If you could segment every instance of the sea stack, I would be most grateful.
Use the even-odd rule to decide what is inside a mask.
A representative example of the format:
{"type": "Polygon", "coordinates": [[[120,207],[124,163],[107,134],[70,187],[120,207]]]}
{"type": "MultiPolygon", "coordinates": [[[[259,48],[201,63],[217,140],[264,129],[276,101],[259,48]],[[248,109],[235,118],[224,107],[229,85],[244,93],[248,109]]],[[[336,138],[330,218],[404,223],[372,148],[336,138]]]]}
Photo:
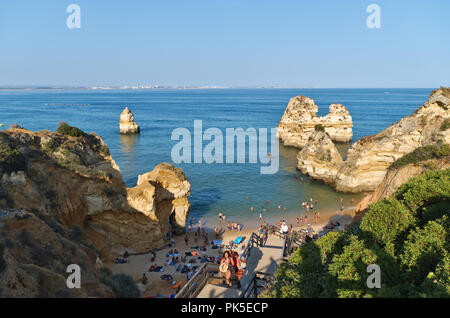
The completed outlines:
{"type": "Polygon", "coordinates": [[[318,108],[313,99],[300,95],[291,99],[277,127],[278,132],[278,136],[286,146],[291,146],[299,148],[303,148],[311,135],[317,128],[322,129],[326,132],[333,141],[342,142],[347,142],[351,141],[353,136],[352,129],[353,125],[352,118],[346,107],[340,104],[331,104],[329,107],[329,113],[325,116],[321,117],[317,116],[318,108]]]}
{"type": "MultiPolygon", "coordinates": [[[[308,139],[303,150],[297,156],[298,161],[297,168],[313,178],[321,180],[331,185],[339,192],[356,193],[376,191],[377,187],[383,182],[388,169],[395,161],[421,147],[445,144],[450,144],[450,88],[442,88],[432,92],[428,100],[409,116],[407,116],[378,134],[361,138],[348,151],[347,156],[343,162],[337,156],[333,157],[337,152],[334,145],[322,134],[317,133],[308,139]]],[[[404,174],[416,175],[414,171],[410,170],[404,174]]],[[[420,153],[416,155],[420,158],[420,153]]]]}
{"type": "Polygon", "coordinates": [[[140,128],[134,120],[134,116],[133,115],[128,107],[125,107],[120,116],[120,133],[123,134],[136,134],[140,133],[140,128]]]}

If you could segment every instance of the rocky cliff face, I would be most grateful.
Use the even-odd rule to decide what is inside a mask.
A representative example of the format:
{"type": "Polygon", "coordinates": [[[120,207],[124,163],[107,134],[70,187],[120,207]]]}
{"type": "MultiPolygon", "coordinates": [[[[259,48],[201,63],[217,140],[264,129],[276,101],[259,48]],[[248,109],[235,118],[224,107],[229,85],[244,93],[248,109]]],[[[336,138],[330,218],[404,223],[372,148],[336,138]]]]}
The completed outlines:
{"type": "Polygon", "coordinates": [[[316,179],[321,180],[333,187],[335,179],[332,176],[336,175],[339,166],[342,162],[342,158],[333,143],[329,135],[323,131],[315,131],[310,136],[305,146],[297,155],[297,162],[298,160],[297,168],[302,171],[302,173],[307,174],[316,179]]]}
{"type": "Polygon", "coordinates": [[[172,223],[178,229],[183,228],[189,208],[190,185],[182,171],[168,164],[160,164],[148,178],[140,177],[141,182],[135,187],[126,189],[119,168],[111,157],[108,149],[102,139],[94,134],[85,134],[80,137],[51,133],[47,131],[36,133],[21,129],[12,129],[0,132],[0,207],[22,209],[37,211],[48,221],[54,221],[69,230],[78,225],[86,235],[86,241],[94,245],[102,254],[104,260],[126,250],[131,253],[140,253],[147,252],[162,245],[172,223]]]}
{"type": "Polygon", "coordinates": [[[38,218],[35,214],[22,210],[6,209],[0,208],[0,251],[0,263],[4,261],[4,267],[0,266],[0,297],[55,297],[59,298],[74,297],[114,297],[113,291],[108,287],[100,282],[99,273],[95,270],[96,250],[86,243],[80,241],[72,230],[65,228],[55,221],[46,219],[40,214],[38,218]],[[76,264],[80,266],[82,273],[82,283],[80,289],[67,289],[66,281],[68,274],[65,269],[71,264],[76,264]]]}
{"type": "MultiPolygon", "coordinates": [[[[328,176],[328,183],[333,184],[337,191],[355,193],[375,190],[382,181],[389,166],[399,158],[419,147],[437,143],[450,143],[450,129],[446,128],[450,119],[450,91],[444,88],[433,92],[427,102],[411,115],[404,118],[397,123],[378,134],[363,138],[356,142],[349,151],[346,160],[337,165],[337,172],[328,176]]],[[[299,168],[302,169],[302,165],[299,161],[299,168]]]]}
{"type": "Polygon", "coordinates": [[[133,115],[128,107],[126,107],[122,112],[120,116],[120,133],[123,134],[136,134],[140,132],[140,128],[134,120],[134,116],[133,115]]]}
{"type": "Polygon", "coordinates": [[[396,167],[389,168],[381,183],[377,186],[374,192],[368,195],[356,206],[356,213],[364,211],[372,204],[391,196],[397,191],[399,187],[408,181],[408,180],[421,174],[425,171],[431,168],[435,169],[444,170],[450,168],[450,156],[446,156],[439,159],[433,159],[424,161],[417,164],[410,164],[396,168],[396,167]]]}
{"type": "Polygon", "coordinates": [[[278,136],[286,146],[291,146],[301,148],[305,146],[310,136],[314,131],[316,126],[322,126],[328,134],[332,140],[340,142],[347,142],[352,140],[352,126],[353,128],[352,118],[345,106],[338,104],[331,104],[329,108],[329,112],[326,116],[322,117],[317,116],[318,108],[313,99],[300,95],[291,99],[277,127],[278,131],[278,136]]]}

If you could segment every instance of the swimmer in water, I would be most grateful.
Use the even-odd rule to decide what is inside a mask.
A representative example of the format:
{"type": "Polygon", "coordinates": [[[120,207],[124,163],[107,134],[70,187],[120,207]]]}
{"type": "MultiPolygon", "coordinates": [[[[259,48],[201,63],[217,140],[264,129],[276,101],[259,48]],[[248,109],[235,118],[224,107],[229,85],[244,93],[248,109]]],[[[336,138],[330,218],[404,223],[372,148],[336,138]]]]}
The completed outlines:
{"type": "Polygon", "coordinates": [[[254,211],[254,207],[252,205],[250,208],[251,213],[252,212],[254,211]]]}

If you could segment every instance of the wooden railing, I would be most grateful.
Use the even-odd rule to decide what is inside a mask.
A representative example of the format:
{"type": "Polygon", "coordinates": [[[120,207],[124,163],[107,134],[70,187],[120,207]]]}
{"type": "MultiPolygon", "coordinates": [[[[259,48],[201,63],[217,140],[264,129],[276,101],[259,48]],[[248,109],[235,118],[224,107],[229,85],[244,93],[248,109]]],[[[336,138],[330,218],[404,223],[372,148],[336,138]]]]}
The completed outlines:
{"type": "Polygon", "coordinates": [[[248,285],[245,290],[241,293],[240,298],[257,298],[257,297],[261,291],[269,286],[274,279],[274,275],[269,273],[261,272],[256,271],[252,276],[248,285]]]}
{"type": "Polygon", "coordinates": [[[208,262],[203,264],[191,278],[176,295],[175,298],[193,298],[197,297],[197,296],[207,283],[209,278],[214,274],[212,273],[218,272],[219,266],[218,264],[210,263],[208,262]]]}

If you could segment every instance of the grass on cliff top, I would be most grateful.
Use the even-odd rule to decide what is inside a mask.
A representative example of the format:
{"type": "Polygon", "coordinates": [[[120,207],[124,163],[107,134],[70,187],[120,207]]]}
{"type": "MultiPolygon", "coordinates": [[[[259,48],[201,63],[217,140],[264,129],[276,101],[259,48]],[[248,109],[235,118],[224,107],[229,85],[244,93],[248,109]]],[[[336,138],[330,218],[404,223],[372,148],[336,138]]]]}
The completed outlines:
{"type": "Polygon", "coordinates": [[[444,157],[450,155],[450,148],[449,144],[437,144],[433,145],[429,145],[415,149],[414,151],[410,153],[405,155],[397,160],[392,164],[390,168],[399,168],[406,165],[411,164],[417,164],[424,161],[432,159],[439,159],[444,157]]]}
{"type": "Polygon", "coordinates": [[[66,122],[62,121],[63,122],[60,122],[58,127],[56,131],[58,133],[75,137],[80,137],[86,134],[83,131],[76,127],[69,126],[66,122]]]}
{"type": "Polygon", "coordinates": [[[441,131],[445,131],[450,128],[450,120],[446,119],[448,120],[445,120],[442,124],[440,128],[441,131]]]}
{"type": "Polygon", "coordinates": [[[178,178],[183,181],[187,180],[186,176],[182,170],[182,169],[176,167],[168,163],[164,163],[166,162],[159,164],[158,167],[169,170],[173,171],[177,177],[178,178]]]}
{"type": "Polygon", "coordinates": [[[450,297],[450,246],[448,240],[450,233],[450,186],[450,170],[430,170],[402,185],[393,196],[371,205],[360,222],[355,223],[342,232],[332,232],[300,247],[292,255],[287,263],[281,264],[277,272],[275,282],[267,293],[267,297],[285,298],[354,297],[382,297],[393,298],[406,297],[450,297]],[[381,272],[381,288],[370,289],[367,285],[367,279],[370,274],[367,270],[369,264],[377,264],[381,272]]]}
{"type": "Polygon", "coordinates": [[[439,89],[435,90],[432,91],[430,95],[430,96],[432,95],[439,90],[441,90],[444,96],[445,96],[449,98],[450,98],[450,87],[445,87],[441,86],[439,89]]]}

